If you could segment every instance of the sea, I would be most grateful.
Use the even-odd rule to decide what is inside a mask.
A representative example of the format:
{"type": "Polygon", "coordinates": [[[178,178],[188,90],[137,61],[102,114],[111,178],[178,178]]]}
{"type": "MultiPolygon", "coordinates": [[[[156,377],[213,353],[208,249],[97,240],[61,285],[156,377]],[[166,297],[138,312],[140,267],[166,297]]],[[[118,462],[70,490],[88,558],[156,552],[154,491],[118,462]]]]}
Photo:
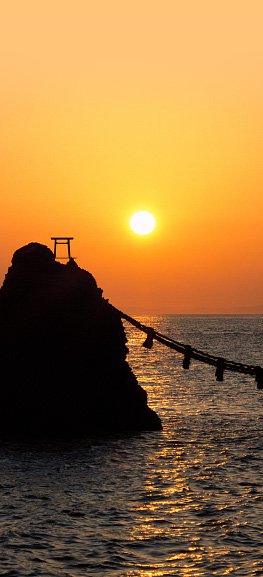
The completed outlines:
{"type": "MultiPolygon", "coordinates": [[[[156,342],[150,351],[141,346],[146,336],[125,322],[129,351],[128,360],[139,382],[147,392],[149,405],[162,419],[163,431],[118,434],[76,440],[32,443],[6,442],[0,444],[0,575],[11,577],[204,577],[231,575],[237,577],[263,577],[263,391],[258,390],[253,377],[226,371],[223,382],[216,382],[213,367],[192,361],[189,371],[183,369],[181,355],[156,342]]],[[[257,315],[175,315],[149,316],[136,317],[139,321],[185,344],[235,361],[263,366],[263,315],[257,315]]]]}

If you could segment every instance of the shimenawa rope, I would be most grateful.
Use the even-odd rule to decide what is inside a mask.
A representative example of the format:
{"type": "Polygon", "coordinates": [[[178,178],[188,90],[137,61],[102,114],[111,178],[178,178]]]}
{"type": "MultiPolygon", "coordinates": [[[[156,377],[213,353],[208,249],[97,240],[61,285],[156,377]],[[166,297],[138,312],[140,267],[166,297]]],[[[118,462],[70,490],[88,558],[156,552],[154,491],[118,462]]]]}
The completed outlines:
{"type": "Polygon", "coordinates": [[[144,325],[137,320],[119,310],[115,307],[108,303],[112,310],[125,320],[147,335],[143,345],[145,348],[152,349],[154,339],[155,340],[168,347],[176,351],[184,356],[183,361],[183,368],[187,370],[190,368],[191,359],[216,367],[215,376],[217,381],[224,381],[224,370],[245,374],[248,374],[255,377],[258,390],[263,390],[263,369],[261,366],[239,363],[220,357],[211,354],[194,348],[190,345],[179,342],[166,335],[162,334],[151,327],[144,325]]]}

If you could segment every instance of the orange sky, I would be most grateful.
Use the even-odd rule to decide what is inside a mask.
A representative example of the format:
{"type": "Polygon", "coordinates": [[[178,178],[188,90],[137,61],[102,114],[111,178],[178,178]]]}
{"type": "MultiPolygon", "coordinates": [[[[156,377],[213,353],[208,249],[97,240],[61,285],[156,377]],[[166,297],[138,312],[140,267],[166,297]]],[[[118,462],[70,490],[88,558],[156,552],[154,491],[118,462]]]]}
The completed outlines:
{"type": "Polygon", "coordinates": [[[0,255],[0,278],[2,282],[14,250],[33,240],[52,246],[50,236],[74,235],[73,251],[79,265],[91,271],[112,303],[128,312],[263,312],[262,216],[263,212],[263,1],[222,0],[214,3],[209,0],[168,1],[132,1],[47,0],[43,2],[10,0],[0,10],[0,84],[1,232],[0,255]],[[152,211],[157,221],[156,231],[148,237],[139,237],[130,231],[128,223],[132,213],[140,209],[152,211]]]}

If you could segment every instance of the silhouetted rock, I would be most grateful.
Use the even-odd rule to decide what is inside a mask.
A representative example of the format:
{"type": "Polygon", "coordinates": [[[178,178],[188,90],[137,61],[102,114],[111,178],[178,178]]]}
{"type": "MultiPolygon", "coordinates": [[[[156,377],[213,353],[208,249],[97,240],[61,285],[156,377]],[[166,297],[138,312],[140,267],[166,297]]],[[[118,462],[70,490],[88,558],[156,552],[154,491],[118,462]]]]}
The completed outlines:
{"type": "Polygon", "coordinates": [[[157,430],[161,428],[160,418],[147,405],[146,393],[139,385],[126,360],[127,351],[125,334],[120,317],[102,297],[102,293],[91,274],[77,266],[73,259],[64,265],[56,261],[51,250],[39,243],[31,243],[16,251],[0,292],[0,312],[1,334],[0,339],[1,375],[0,432],[6,435],[28,435],[32,436],[61,435],[76,436],[95,432],[129,430],[157,430]]]}

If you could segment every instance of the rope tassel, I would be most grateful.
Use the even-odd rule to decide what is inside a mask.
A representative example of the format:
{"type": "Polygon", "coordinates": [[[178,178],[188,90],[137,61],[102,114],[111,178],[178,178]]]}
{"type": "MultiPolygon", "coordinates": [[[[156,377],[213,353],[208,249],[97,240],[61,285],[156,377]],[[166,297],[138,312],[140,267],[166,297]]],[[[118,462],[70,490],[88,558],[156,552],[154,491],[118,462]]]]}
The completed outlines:
{"type": "Polygon", "coordinates": [[[262,368],[259,366],[257,366],[256,369],[256,374],[255,378],[257,385],[257,389],[262,390],[263,390],[263,368],[262,368]]]}
{"type": "Polygon", "coordinates": [[[149,328],[148,330],[147,328],[147,336],[145,341],[142,346],[148,349],[151,349],[153,346],[153,341],[154,335],[155,333],[153,329],[149,328]]]}
{"type": "Polygon", "coordinates": [[[221,381],[221,383],[224,379],[224,374],[225,362],[223,358],[218,358],[216,366],[215,376],[217,381],[221,381]]]}
{"type": "Polygon", "coordinates": [[[183,368],[188,370],[190,366],[191,360],[192,347],[188,345],[186,345],[185,348],[185,350],[183,362],[183,368]]]}

